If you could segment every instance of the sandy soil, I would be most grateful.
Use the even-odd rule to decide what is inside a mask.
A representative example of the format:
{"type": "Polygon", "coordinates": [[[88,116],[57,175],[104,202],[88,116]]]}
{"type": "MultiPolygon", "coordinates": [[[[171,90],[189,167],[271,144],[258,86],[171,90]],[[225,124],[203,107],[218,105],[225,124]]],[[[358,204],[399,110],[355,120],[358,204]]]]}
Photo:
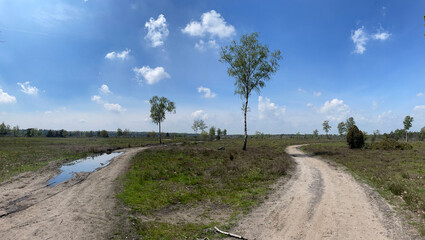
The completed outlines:
{"type": "Polygon", "coordinates": [[[120,149],[125,153],[113,159],[109,165],[90,174],[79,174],[72,179],[52,187],[47,187],[47,181],[58,173],[57,166],[50,166],[37,172],[26,173],[0,184],[0,239],[105,239],[113,228],[116,218],[114,211],[115,201],[114,182],[120,175],[124,173],[129,165],[129,160],[137,153],[147,148],[120,149]]]}
{"type": "Polygon", "coordinates": [[[377,193],[365,184],[359,183],[348,173],[341,168],[314,157],[309,157],[295,146],[290,146],[285,150],[293,157],[297,164],[294,175],[288,182],[280,184],[275,192],[259,207],[240,221],[236,227],[231,231],[248,239],[345,239],[371,239],[375,240],[386,239],[419,239],[417,232],[402,224],[390,205],[377,193]]]}

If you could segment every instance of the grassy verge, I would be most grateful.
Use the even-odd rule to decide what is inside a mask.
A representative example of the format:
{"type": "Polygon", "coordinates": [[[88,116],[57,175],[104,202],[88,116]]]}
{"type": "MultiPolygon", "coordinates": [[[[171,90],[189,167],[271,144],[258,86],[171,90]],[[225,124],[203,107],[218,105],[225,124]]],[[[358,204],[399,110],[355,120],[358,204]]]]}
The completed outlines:
{"type": "Polygon", "coordinates": [[[217,226],[228,230],[242,214],[246,213],[263,200],[270,190],[270,185],[279,178],[286,175],[292,164],[290,158],[284,151],[287,146],[292,144],[306,142],[306,140],[256,139],[250,139],[248,143],[248,151],[241,151],[242,139],[228,140],[187,144],[161,149],[152,149],[138,154],[132,161],[132,165],[122,182],[123,188],[117,197],[130,209],[129,218],[125,219],[132,228],[125,231],[121,229],[117,230],[116,238],[126,238],[130,235],[147,239],[178,239],[215,238],[220,237],[213,232],[205,229],[217,226]],[[225,150],[218,150],[220,146],[225,146],[225,150]]]}
{"type": "Polygon", "coordinates": [[[157,143],[157,139],[147,138],[36,138],[14,137],[2,137],[0,140],[0,182],[22,172],[29,171],[33,171],[45,166],[51,161],[61,159],[74,160],[92,154],[104,152],[108,149],[113,149],[140,146],[157,143]]]}
{"type": "MultiPolygon", "coordinates": [[[[337,143],[327,143],[310,145],[303,147],[306,152],[321,156],[325,158],[333,160],[344,165],[351,171],[365,180],[379,191],[383,197],[387,198],[391,202],[401,200],[402,206],[407,208],[413,212],[416,216],[425,219],[425,143],[421,142],[417,142],[411,143],[413,149],[405,150],[384,150],[362,149],[349,149],[344,141],[337,143]]],[[[415,223],[423,226],[418,229],[424,234],[423,220],[415,223]]]]}

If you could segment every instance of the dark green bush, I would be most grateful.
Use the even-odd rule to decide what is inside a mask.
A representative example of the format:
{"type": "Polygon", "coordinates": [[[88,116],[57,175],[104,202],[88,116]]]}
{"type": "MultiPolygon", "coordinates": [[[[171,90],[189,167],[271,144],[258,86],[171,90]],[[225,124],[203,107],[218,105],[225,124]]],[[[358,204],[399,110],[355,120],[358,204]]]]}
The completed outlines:
{"type": "Polygon", "coordinates": [[[362,148],[365,144],[365,142],[363,134],[358,128],[355,124],[349,131],[347,135],[347,142],[350,148],[353,149],[358,148],[362,148]]]}
{"type": "Polygon", "coordinates": [[[391,138],[386,138],[382,141],[373,143],[370,147],[371,149],[380,150],[407,150],[412,149],[412,146],[410,144],[406,143],[401,143],[391,138]]]}
{"type": "Polygon", "coordinates": [[[400,183],[392,183],[391,185],[390,183],[389,189],[393,194],[398,195],[398,196],[402,194],[405,190],[404,186],[400,183]]]}

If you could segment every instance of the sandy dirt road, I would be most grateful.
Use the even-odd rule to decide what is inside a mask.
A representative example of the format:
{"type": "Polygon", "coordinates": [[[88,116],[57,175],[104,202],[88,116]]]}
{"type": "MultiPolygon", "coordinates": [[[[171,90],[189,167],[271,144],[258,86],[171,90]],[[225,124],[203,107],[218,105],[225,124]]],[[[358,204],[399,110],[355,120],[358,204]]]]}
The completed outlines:
{"type": "Polygon", "coordinates": [[[114,211],[115,201],[115,186],[114,181],[125,172],[129,165],[129,161],[135,154],[147,148],[132,148],[130,149],[122,149],[123,154],[113,159],[109,165],[90,174],[81,174],[65,182],[52,187],[47,187],[48,179],[57,174],[57,170],[48,170],[44,172],[37,171],[32,173],[26,173],[10,181],[5,182],[0,185],[0,239],[88,239],[105,239],[114,227],[116,218],[114,211]]]}
{"type": "Polygon", "coordinates": [[[297,164],[294,175],[288,182],[280,184],[275,192],[259,207],[255,209],[249,215],[242,219],[232,232],[243,236],[249,239],[310,239],[370,239],[374,240],[387,239],[419,239],[416,232],[408,227],[403,227],[399,218],[395,214],[390,205],[368,186],[357,182],[351,175],[340,168],[319,159],[308,156],[298,149],[299,146],[290,146],[285,150],[293,157],[297,164]]]}

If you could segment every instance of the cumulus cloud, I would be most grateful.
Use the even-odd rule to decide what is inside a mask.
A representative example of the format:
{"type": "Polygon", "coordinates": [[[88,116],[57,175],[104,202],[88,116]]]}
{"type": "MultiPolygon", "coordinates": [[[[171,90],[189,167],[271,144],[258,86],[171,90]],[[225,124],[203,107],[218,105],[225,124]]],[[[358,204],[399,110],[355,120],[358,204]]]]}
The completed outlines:
{"type": "Polygon", "coordinates": [[[102,104],[103,102],[100,96],[96,95],[92,96],[91,100],[97,103],[102,104]]]}
{"type": "Polygon", "coordinates": [[[299,88],[296,90],[301,93],[305,93],[307,91],[303,90],[305,89],[299,88]]]}
{"type": "Polygon", "coordinates": [[[198,92],[201,93],[205,94],[203,96],[203,97],[208,98],[215,98],[216,96],[216,94],[212,92],[210,88],[206,88],[206,87],[201,86],[198,88],[198,92]]]}
{"type": "Polygon", "coordinates": [[[31,86],[29,81],[28,81],[24,83],[17,83],[21,88],[21,92],[22,92],[28,95],[37,95],[38,93],[38,88],[34,86],[31,86]]]}
{"type": "Polygon", "coordinates": [[[108,86],[104,84],[99,88],[99,90],[100,92],[106,94],[112,93],[111,92],[108,86]]]}
{"type": "Polygon", "coordinates": [[[419,105],[415,106],[413,110],[417,111],[420,110],[424,110],[425,109],[425,105],[419,105]]]}
{"type": "Polygon", "coordinates": [[[367,41],[369,40],[367,35],[364,30],[364,26],[361,27],[351,33],[351,38],[354,44],[355,44],[355,48],[354,53],[361,54],[363,54],[366,49],[365,44],[366,46],[367,41]]]}
{"type": "Polygon", "coordinates": [[[379,40],[383,41],[387,40],[390,36],[391,34],[387,31],[386,31],[381,28],[379,29],[378,29],[376,33],[372,35],[372,38],[375,40],[379,40]]]}
{"type": "Polygon", "coordinates": [[[377,29],[376,33],[369,35],[364,29],[364,25],[351,33],[351,38],[354,44],[355,44],[355,48],[354,53],[361,54],[363,54],[366,50],[366,45],[367,43],[370,39],[375,40],[384,41],[388,39],[391,35],[392,34],[387,31],[386,31],[381,27],[377,29]]]}
{"type": "Polygon", "coordinates": [[[226,23],[226,22],[222,16],[214,10],[209,11],[211,12],[206,12],[202,14],[200,23],[196,21],[192,21],[181,31],[192,36],[203,36],[207,34],[213,37],[216,36],[220,38],[226,38],[235,35],[235,28],[231,25],[226,23]]]}
{"type": "Polygon", "coordinates": [[[191,112],[191,117],[194,119],[199,119],[206,120],[208,116],[203,110],[198,110],[196,111],[192,113],[191,112]]]}
{"type": "Polygon", "coordinates": [[[91,99],[92,101],[97,103],[103,105],[104,108],[108,111],[117,113],[121,113],[126,111],[126,109],[121,106],[122,105],[111,103],[106,102],[108,101],[103,101],[101,97],[97,95],[93,95],[91,99]]]}
{"type": "Polygon", "coordinates": [[[425,95],[424,94],[423,92],[420,92],[416,94],[417,97],[421,97],[425,95]]]}
{"type": "Polygon", "coordinates": [[[349,109],[348,105],[344,104],[343,100],[340,100],[335,98],[330,101],[326,101],[322,107],[321,106],[317,113],[326,114],[326,117],[330,120],[341,120],[346,117],[349,113],[350,111],[350,107],[349,109]]]}
{"type": "Polygon", "coordinates": [[[312,107],[314,105],[311,103],[307,103],[306,106],[308,107],[312,107]]]}
{"type": "Polygon", "coordinates": [[[277,106],[275,103],[271,102],[269,98],[264,98],[260,95],[258,98],[258,104],[259,120],[267,118],[272,119],[273,119],[277,118],[281,116],[286,113],[286,108],[277,106]]]}
{"type": "Polygon", "coordinates": [[[122,107],[122,106],[118,104],[108,103],[104,103],[104,105],[103,105],[105,109],[112,112],[121,113],[126,111],[126,109],[122,107]]]}
{"type": "Polygon", "coordinates": [[[167,25],[166,19],[163,14],[160,14],[156,20],[155,19],[151,17],[149,21],[145,23],[145,28],[147,28],[148,32],[145,37],[146,40],[150,41],[152,47],[156,47],[161,46],[163,45],[165,40],[168,36],[169,35],[169,31],[167,25]]]}
{"type": "Polygon", "coordinates": [[[140,68],[133,68],[133,72],[136,74],[136,78],[138,79],[140,83],[142,82],[141,77],[143,77],[147,83],[147,84],[151,85],[156,83],[165,78],[170,78],[170,75],[166,72],[165,71],[163,67],[150,68],[149,66],[144,66],[140,68]]]}
{"type": "Polygon", "coordinates": [[[124,60],[128,59],[129,55],[129,54],[131,51],[131,49],[127,49],[120,52],[116,52],[114,51],[106,54],[105,57],[107,59],[112,60],[119,59],[124,60]]]}
{"type": "Polygon", "coordinates": [[[320,97],[322,93],[320,92],[318,92],[314,91],[313,94],[314,97],[320,97]]]}
{"type": "Polygon", "coordinates": [[[206,50],[210,48],[211,49],[218,49],[219,47],[215,40],[213,39],[211,39],[207,41],[206,42],[202,40],[195,44],[195,48],[201,52],[206,50]]]}
{"type": "Polygon", "coordinates": [[[16,103],[16,99],[15,97],[8,94],[8,93],[2,91],[4,90],[0,89],[0,103],[16,103]]]}

